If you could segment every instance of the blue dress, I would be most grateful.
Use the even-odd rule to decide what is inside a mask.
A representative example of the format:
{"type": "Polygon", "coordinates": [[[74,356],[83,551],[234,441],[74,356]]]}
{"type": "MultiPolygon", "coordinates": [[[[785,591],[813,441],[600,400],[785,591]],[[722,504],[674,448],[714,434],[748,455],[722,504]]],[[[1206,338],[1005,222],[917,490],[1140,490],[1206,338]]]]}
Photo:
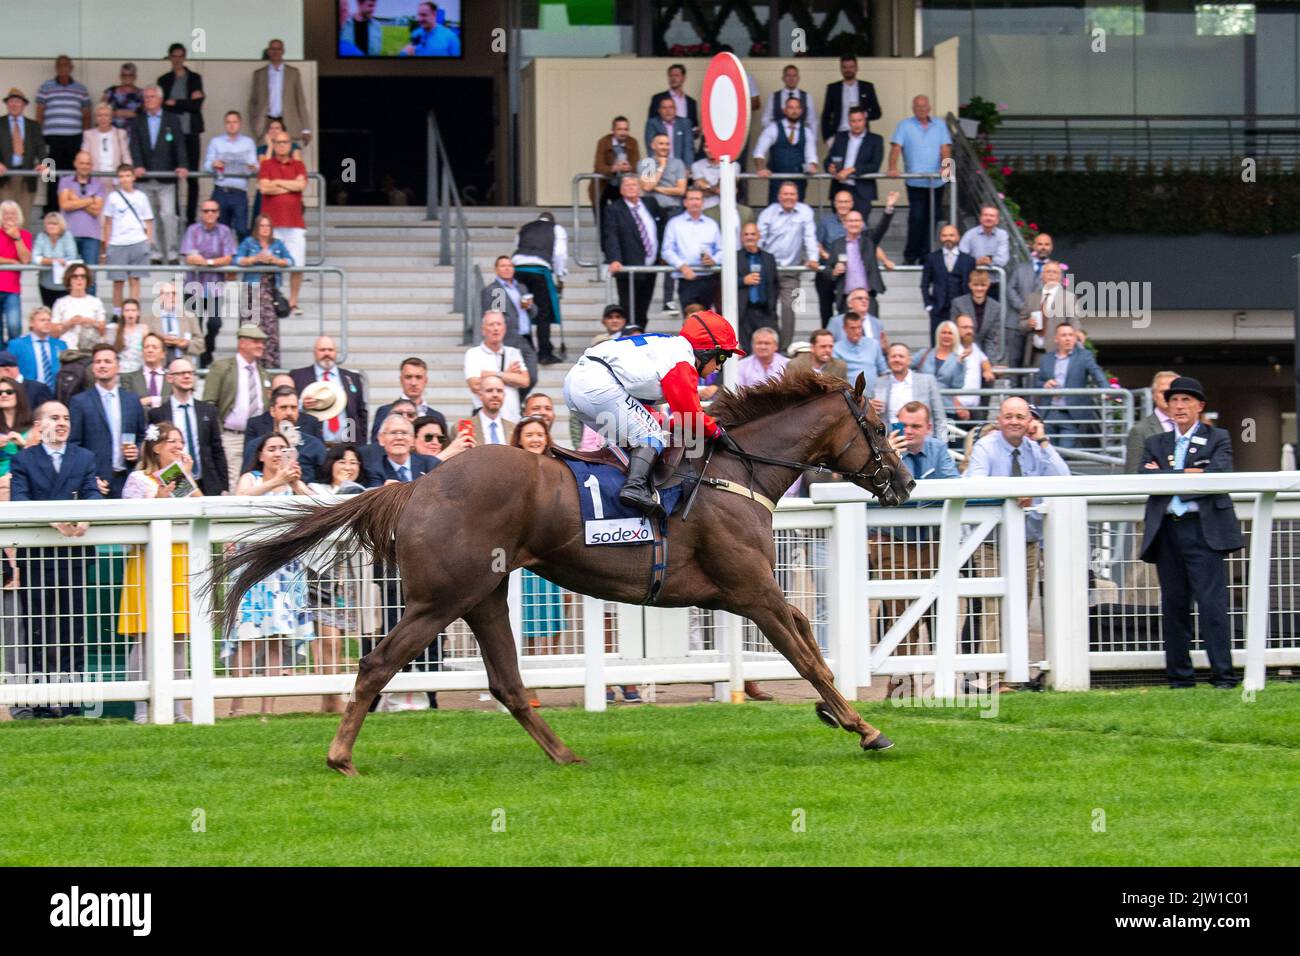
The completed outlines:
{"type": "Polygon", "coordinates": [[[527,640],[558,634],[566,628],[564,613],[563,589],[550,581],[524,568],[521,583],[523,606],[523,638],[527,640]]]}
{"type": "MultiPolygon", "coordinates": [[[[294,639],[296,655],[305,656],[307,643],[315,638],[314,623],[311,612],[306,569],[300,561],[295,559],[254,585],[242,598],[239,607],[239,619],[235,636],[223,643],[221,655],[223,659],[232,656],[238,641],[285,637],[294,639]]],[[[286,486],[266,496],[293,494],[292,488],[286,486]]],[[[261,472],[254,470],[253,475],[260,480],[261,472]]]]}

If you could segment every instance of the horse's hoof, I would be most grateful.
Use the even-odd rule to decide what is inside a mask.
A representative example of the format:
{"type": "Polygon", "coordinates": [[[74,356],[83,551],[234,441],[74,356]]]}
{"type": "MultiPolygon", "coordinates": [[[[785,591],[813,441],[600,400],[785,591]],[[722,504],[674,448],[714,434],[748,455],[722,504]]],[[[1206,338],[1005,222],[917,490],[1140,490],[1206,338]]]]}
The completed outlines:
{"type": "Polygon", "coordinates": [[[358,777],[359,773],[350,760],[339,760],[327,759],[327,766],[345,776],[352,777],[358,777]]]}
{"type": "Polygon", "coordinates": [[[882,732],[869,741],[863,741],[861,745],[863,750],[874,751],[884,751],[894,747],[894,742],[882,732]]]}
{"type": "Polygon", "coordinates": [[[833,729],[839,729],[841,725],[834,716],[829,706],[823,702],[819,702],[815,707],[815,712],[818,718],[827,726],[833,729]]]}

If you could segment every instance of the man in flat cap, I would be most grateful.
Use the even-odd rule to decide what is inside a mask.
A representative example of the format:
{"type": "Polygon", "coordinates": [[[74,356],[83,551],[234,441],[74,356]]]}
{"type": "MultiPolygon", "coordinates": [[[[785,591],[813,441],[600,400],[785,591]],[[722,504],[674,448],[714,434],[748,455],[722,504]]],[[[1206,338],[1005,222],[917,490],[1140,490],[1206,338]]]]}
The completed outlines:
{"type": "MultiPolygon", "coordinates": [[[[1225,555],[1245,546],[1240,526],[1229,494],[1151,495],[1147,501],[1141,559],[1156,565],[1161,591],[1161,610],[1168,682],[1175,689],[1195,686],[1191,655],[1193,599],[1199,610],[1199,628],[1211,667],[1211,684],[1221,688],[1234,688],[1238,682],[1232,665],[1225,555]]],[[[1180,375],[1170,383],[1164,394],[1174,429],[1146,438],[1140,473],[1198,473],[1234,471],[1231,441],[1228,431],[1200,423],[1207,399],[1200,382],[1193,378],[1180,375]]]]}
{"type": "Polygon", "coordinates": [[[222,443],[228,467],[228,487],[233,490],[239,479],[248,420],[270,409],[269,385],[261,365],[267,335],[257,325],[245,324],[238,328],[236,355],[214,361],[206,378],[203,400],[216,406],[222,427],[222,443]]]}
{"type": "Polygon", "coordinates": [[[30,222],[32,205],[39,179],[33,176],[4,176],[9,169],[33,171],[47,158],[48,150],[40,122],[23,116],[29,102],[22,90],[11,87],[5,98],[5,111],[0,124],[0,200],[12,200],[18,203],[25,222],[30,222]]]}

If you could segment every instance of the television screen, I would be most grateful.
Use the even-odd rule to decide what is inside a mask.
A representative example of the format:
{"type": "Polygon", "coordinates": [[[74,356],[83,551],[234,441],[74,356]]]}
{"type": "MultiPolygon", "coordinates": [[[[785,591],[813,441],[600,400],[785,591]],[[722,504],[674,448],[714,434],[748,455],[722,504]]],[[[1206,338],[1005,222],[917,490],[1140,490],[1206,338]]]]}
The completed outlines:
{"type": "Polygon", "coordinates": [[[435,3],[428,0],[339,0],[339,19],[338,56],[343,57],[461,57],[461,12],[462,0],[441,0],[435,3]]]}

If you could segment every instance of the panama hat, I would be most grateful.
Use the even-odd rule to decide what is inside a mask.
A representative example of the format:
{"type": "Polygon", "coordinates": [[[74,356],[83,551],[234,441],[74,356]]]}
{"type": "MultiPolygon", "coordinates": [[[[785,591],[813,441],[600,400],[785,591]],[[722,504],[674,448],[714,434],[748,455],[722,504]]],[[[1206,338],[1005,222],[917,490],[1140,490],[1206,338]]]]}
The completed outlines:
{"type": "Polygon", "coordinates": [[[307,409],[304,404],[304,410],[317,419],[326,420],[336,417],[346,409],[347,397],[340,385],[335,382],[318,381],[309,384],[302,390],[301,397],[304,401],[309,398],[314,399],[319,407],[307,409]]]}

